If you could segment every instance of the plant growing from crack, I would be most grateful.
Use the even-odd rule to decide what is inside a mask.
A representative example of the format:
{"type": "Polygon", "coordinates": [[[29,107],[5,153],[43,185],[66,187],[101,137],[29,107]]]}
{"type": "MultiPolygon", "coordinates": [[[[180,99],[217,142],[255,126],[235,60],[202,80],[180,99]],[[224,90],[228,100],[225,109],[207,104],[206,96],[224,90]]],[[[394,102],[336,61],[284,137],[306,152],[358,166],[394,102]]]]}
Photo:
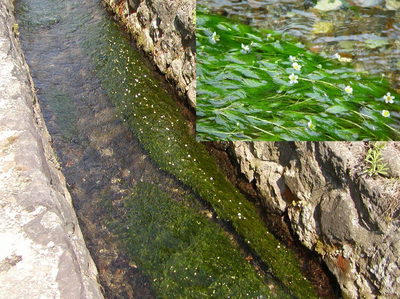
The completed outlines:
{"type": "Polygon", "coordinates": [[[387,142],[375,142],[368,150],[365,160],[369,165],[368,168],[362,173],[368,173],[369,176],[383,175],[387,175],[387,163],[383,162],[383,160],[381,152],[384,147],[385,147],[386,143],[387,142]]]}

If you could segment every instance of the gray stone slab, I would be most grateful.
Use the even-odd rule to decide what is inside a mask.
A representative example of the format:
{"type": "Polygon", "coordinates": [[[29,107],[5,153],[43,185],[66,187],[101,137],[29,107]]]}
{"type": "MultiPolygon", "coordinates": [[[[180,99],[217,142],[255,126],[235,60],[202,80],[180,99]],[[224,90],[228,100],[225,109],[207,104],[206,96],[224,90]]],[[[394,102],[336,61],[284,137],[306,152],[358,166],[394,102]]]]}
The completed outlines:
{"type": "Polygon", "coordinates": [[[60,170],[50,144],[50,139],[35,97],[32,81],[18,39],[18,33],[13,13],[13,5],[11,0],[0,0],[0,238],[2,242],[0,249],[0,298],[69,298],[103,298],[98,281],[97,269],[86,247],[72,204],[70,195],[66,187],[65,179],[60,170]]]}

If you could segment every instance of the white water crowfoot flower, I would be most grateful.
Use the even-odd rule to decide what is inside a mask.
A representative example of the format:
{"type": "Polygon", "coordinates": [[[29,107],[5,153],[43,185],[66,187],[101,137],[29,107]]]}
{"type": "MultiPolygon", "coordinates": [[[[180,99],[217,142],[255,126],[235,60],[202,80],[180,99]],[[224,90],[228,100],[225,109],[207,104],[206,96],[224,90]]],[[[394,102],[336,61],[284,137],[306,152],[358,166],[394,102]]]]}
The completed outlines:
{"type": "Polygon", "coordinates": [[[382,110],[382,114],[381,112],[382,116],[386,117],[390,117],[390,112],[387,110],[382,110]]]}
{"type": "Polygon", "coordinates": [[[312,122],[312,120],[310,120],[307,125],[308,125],[309,129],[314,130],[315,128],[315,126],[312,122]]]}
{"type": "Polygon", "coordinates": [[[293,72],[289,77],[290,81],[290,84],[297,83],[298,83],[297,78],[298,80],[298,76],[296,74],[295,76],[293,72]]]}
{"type": "Polygon", "coordinates": [[[345,87],[345,92],[348,94],[352,94],[353,90],[353,88],[352,87],[348,85],[348,86],[345,87]]]}
{"type": "Polygon", "coordinates": [[[336,53],[334,54],[334,58],[339,59],[341,58],[340,54],[336,53]]]}
{"type": "Polygon", "coordinates": [[[242,51],[241,49],[242,54],[246,54],[251,52],[250,47],[247,45],[241,44],[242,51]]]}
{"type": "Polygon", "coordinates": [[[295,56],[294,58],[291,54],[289,57],[289,60],[292,62],[296,62],[297,60],[295,56]]]}
{"type": "Polygon", "coordinates": [[[391,103],[395,102],[393,100],[395,97],[390,94],[392,93],[388,92],[383,98],[385,99],[385,103],[391,103]]]}
{"type": "Polygon", "coordinates": [[[295,70],[300,71],[301,70],[301,66],[296,62],[295,61],[292,65],[292,66],[295,70]]]}
{"type": "Polygon", "coordinates": [[[209,40],[211,44],[216,44],[217,42],[218,40],[219,42],[219,37],[216,33],[215,31],[212,35],[212,36],[209,37],[209,40]]]}

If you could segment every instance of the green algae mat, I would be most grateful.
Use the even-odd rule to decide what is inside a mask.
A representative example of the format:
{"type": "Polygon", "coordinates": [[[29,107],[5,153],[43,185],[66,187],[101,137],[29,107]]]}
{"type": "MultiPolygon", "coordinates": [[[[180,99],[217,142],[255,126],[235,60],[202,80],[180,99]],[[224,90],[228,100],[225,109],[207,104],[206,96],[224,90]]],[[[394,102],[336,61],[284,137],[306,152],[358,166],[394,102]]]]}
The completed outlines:
{"type": "Polygon", "coordinates": [[[191,188],[194,197],[199,197],[210,205],[218,221],[229,223],[235,232],[242,238],[244,243],[261,259],[269,274],[263,275],[259,273],[242,257],[237,243],[229,238],[223,228],[196,210],[193,204],[187,205],[173,199],[159,186],[163,183],[146,184],[138,183],[124,202],[125,215],[113,223],[122,234],[121,240],[131,255],[132,260],[142,272],[147,274],[152,282],[152,288],[159,298],[229,298],[317,298],[311,283],[302,275],[300,266],[295,254],[278,242],[272,234],[267,231],[253,204],[249,202],[229,183],[203,145],[197,142],[194,136],[190,135],[188,126],[173,100],[150,74],[149,70],[143,65],[136,63],[138,55],[121,35],[115,25],[111,23],[98,30],[90,29],[91,41],[87,43],[86,47],[96,66],[96,73],[101,81],[104,89],[112,100],[116,108],[116,114],[125,121],[160,169],[169,173],[179,180],[182,185],[191,188]]]}
{"type": "Polygon", "coordinates": [[[250,27],[218,15],[197,11],[197,21],[197,82],[196,132],[198,140],[206,140],[309,141],[350,140],[400,140],[399,94],[392,90],[388,81],[383,77],[373,77],[366,74],[357,72],[336,53],[326,54],[324,58],[309,51],[292,37],[250,27]]]}
{"type": "MultiPolygon", "coordinates": [[[[158,297],[167,298],[179,297],[184,298],[222,298],[235,297],[262,298],[271,292],[261,277],[256,273],[251,265],[244,262],[239,250],[233,246],[227,235],[221,230],[219,225],[208,220],[197,209],[175,201],[155,184],[141,183],[135,187],[132,194],[126,201],[126,207],[128,211],[125,222],[126,229],[123,234],[126,246],[131,252],[137,264],[141,265],[147,275],[153,282],[153,289],[158,297]]],[[[274,297],[285,298],[280,294],[275,294],[274,297]]]]}

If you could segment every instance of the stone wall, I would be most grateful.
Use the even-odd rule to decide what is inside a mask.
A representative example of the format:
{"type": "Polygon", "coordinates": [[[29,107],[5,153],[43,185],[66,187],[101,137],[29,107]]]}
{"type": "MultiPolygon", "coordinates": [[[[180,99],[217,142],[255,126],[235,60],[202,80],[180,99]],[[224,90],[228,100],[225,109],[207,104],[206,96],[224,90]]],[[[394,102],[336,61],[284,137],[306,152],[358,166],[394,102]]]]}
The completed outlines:
{"type": "Polygon", "coordinates": [[[12,0],[0,0],[0,173],[0,237],[2,244],[0,248],[0,286],[2,298],[103,298],[97,279],[97,270],[85,245],[64,179],[52,150],[50,137],[45,126],[33,89],[33,84],[18,39],[18,29],[13,14],[12,0]]]}
{"type": "Polygon", "coordinates": [[[400,196],[400,145],[388,141],[382,151],[383,162],[388,164],[387,176],[370,176],[364,173],[369,164],[365,160],[367,153],[367,144],[358,142],[231,142],[228,150],[237,162],[242,172],[248,180],[256,185],[259,198],[267,209],[280,213],[287,213],[293,230],[305,246],[319,254],[330,270],[337,278],[345,298],[397,298],[400,293],[400,223],[399,218],[400,196]]]}
{"type": "Polygon", "coordinates": [[[188,102],[189,106],[194,109],[196,104],[196,84],[195,61],[196,52],[195,41],[196,28],[195,17],[195,9],[196,5],[195,0],[183,0],[179,1],[165,0],[103,0],[104,3],[120,18],[134,38],[138,47],[142,49],[146,52],[162,74],[165,74],[166,79],[174,85],[181,99],[188,102]]]}

